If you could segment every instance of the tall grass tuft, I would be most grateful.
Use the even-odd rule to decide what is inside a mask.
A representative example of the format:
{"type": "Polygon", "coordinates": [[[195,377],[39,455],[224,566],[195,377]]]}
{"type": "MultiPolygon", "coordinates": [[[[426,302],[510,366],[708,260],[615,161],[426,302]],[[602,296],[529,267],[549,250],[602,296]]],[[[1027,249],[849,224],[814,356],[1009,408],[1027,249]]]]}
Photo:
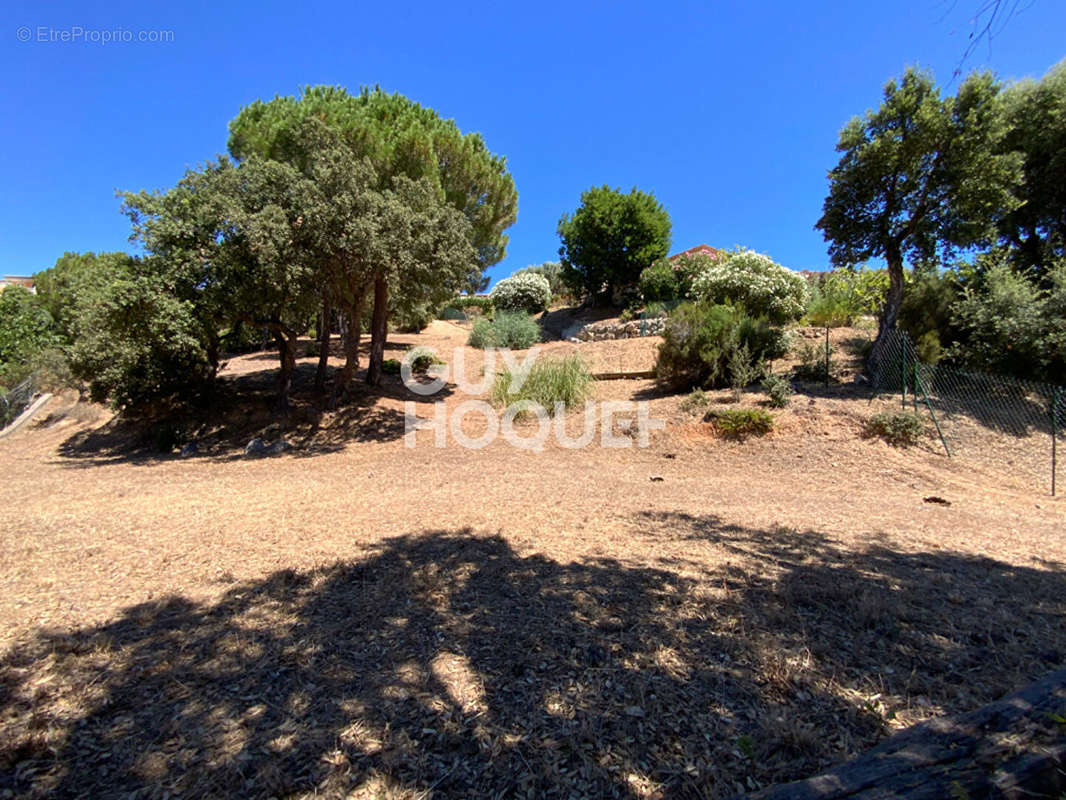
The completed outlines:
{"type": "Polygon", "coordinates": [[[508,369],[497,374],[491,392],[491,399],[497,406],[505,406],[521,401],[530,401],[538,404],[552,414],[556,403],[569,407],[586,400],[591,395],[593,379],[585,361],[577,354],[560,359],[537,360],[523,375],[524,379],[517,391],[512,391],[513,375],[508,369]]]}

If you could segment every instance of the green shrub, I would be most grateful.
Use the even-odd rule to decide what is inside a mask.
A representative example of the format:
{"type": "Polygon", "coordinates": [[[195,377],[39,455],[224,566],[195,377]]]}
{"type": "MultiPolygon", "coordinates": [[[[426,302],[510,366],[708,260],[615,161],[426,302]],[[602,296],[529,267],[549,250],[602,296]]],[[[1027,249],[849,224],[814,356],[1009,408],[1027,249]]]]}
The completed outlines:
{"type": "MultiPolygon", "coordinates": [[[[663,302],[651,302],[646,305],[643,317],[648,319],[668,316],[671,306],[670,304],[663,302]]],[[[672,305],[676,308],[676,303],[672,305]]]]}
{"type": "Polygon", "coordinates": [[[961,339],[954,343],[949,354],[953,362],[967,367],[1032,379],[1049,378],[1044,367],[1048,360],[1048,333],[1063,323],[1049,320],[1045,308],[1045,293],[1027,278],[1014,272],[1004,264],[994,263],[987,271],[971,280],[951,307],[952,323],[961,339]]]}
{"type": "Polygon", "coordinates": [[[710,303],[735,303],[743,305],[751,314],[764,317],[778,324],[797,319],[805,312],[809,294],[806,282],[801,276],[774,262],[768,257],[750,250],[736,250],[713,260],[693,279],[692,294],[695,299],[710,303]]]}
{"type": "Polygon", "coordinates": [[[834,348],[830,347],[827,369],[826,349],[824,343],[806,342],[800,348],[799,354],[800,363],[793,368],[793,377],[797,380],[808,382],[823,382],[833,379],[834,364],[832,356],[834,348]]]}
{"type": "MultiPolygon", "coordinates": [[[[41,351],[56,346],[60,342],[51,316],[30,291],[20,286],[11,286],[0,292],[0,378],[9,370],[26,365],[41,351]]],[[[6,380],[12,385],[18,381],[6,380]]]]}
{"type": "Polygon", "coordinates": [[[693,415],[701,413],[710,405],[711,401],[710,397],[701,389],[696,388],[679,404],[679,410],[684,413],[693,415]]]}
{"type": "Polygon", "coordinates": [[[513,349],[526,349],[540,340],[540,328],[535,318],[523,313],[497,313],[493,319],[480,319],[475,322],[468,342],[471,346],[482,349],[494,347],[505,347],[513,349]]]}
{"type": "Polygon", "coordinates": [[[764,362],[758,360],[753,357],[746,343],[742,343],[734,349],[729,358],[728,369],[735,399],[739,400],[743,390],[761,378],[765,372],[764,362]]]}
{"type": "Polygon", "coordinates": [[[539,265],[529,266],[515,273],[516,276],[526,274],[534,274],[544,277],[548,282],[552,298],[563,297],[567,296],[569,291],[563,279],[561,262],[545,262],[539,265]]]}
{"type": "Polygon", "coordinates": [[[537,313],[546,310],[551,300],[552,295],[549,280],[542,275],[531,272],[522,272],[500,281],[493,290],[491,295],[494,308],[499,311],[537,313]]]}
{"type": "Polygon", "coordinates": [[[500,406],[505,406],[521,401],[530,401],[538,404],[550,413],[554,413],[555,403],[562,403],[568,408],[587,399],[591,392],[593,378],[584,360],[578,354],[563,358],[538,360],[525,372],[521,387],[512,392],[513,374],[507,370],[497,374],[491,390],[491,401],[500,406]]]}
{"type": "Polygon", "coordinates": [[[750,436],[761,436],[774,431],[774,421],[772,415],[763,409],[745,408],[733,408],[731,409],[715,409],[707,413],[705,419],[713,424],[717,432],[724,437],[742,440],[750,436]]]}
{"type": "Polygon", "coordinates": [[[866,422],[866,435],[871,436],[878,436],[894,446],[909,446],[917,444],[925,431],[925,422],[919,415],[912,412],[902,411],[877,413],[866,422]]]}
{"type": "Polygon", "coordinates": [[[771,407],[778,408],[783,408],[788,405],[794,392],[791,383],[784,376],[770,374],[763,379],[762,386],[768,397],[768,402],[771,407]]]}
{"type": "Polygon", "coordinates": [[[382,371],[384,374],[395,375],[400,375],[401,363],[398,359],[385,359],[382,363],[382,371]]]}
{"type": "Polygon", "coordinates": [[[391,321],[394,329],[402,333],[418,333],[425,329],[436,317],[435,308],[428,304],[418,304],[411,307],[398,309],[393,313],[391,321]]]}
{"type": "Polygon", "coordinates": [[[423,346],[417,346],[406,353],[404,360],[408,361],[413,372],[423,372],[429,369],[432,365],[445,363],[431,350],[427,347],[423,346]]]}
{"type": "Polygon", "coordinates": [[[664,383],[683,388],[731,385],[735,378],[744,378],[735,374],[740,363],[736,353],[746,347],[748,365],[758,365],[766,360],[781,357],[786,352],[784,331],[764,319],[751,317],[741,308],[725,305],[701,305],[686,303],[677,307],[667,318],[656,362],[657,378],[664,383]]]}
{"type": "Polygon", "coordinates": [[[639,280],[639,287],[644,303],[659,301],[670,301],[679,298],[678,278],[669,260],[661,259],[642,271],[639,280]]]}
{"type": "Polygon", "coordinates": [[[472,308],[487,312],[492,310],[492,298],[488,296],[464,295],[456,298],[449,302],[449,306],[462,310],[472,308]]]}

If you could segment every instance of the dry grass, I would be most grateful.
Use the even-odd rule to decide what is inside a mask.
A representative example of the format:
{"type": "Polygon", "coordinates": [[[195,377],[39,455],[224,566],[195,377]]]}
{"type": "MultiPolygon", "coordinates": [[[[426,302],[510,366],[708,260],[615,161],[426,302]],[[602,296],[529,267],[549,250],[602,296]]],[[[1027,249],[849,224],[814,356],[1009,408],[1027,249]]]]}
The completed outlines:
{"type": "MultiPolygon", "coordinates": [[[[970,710],[1066,663],[1066,515],[1062,505],[992,469],[937,455],[934,441],[905,453],[859,437],[863,420],[879,406],[844,388],[795,398],[769,437],[740,444],[716,439],[646,381],[611,381],[596,387],[601,399],[649,398],[653,414],[671,421],[647,449],[518,451],[501,442],[476,452],[432,446],[431,431],[411,450],[402,444],[402,391],[360,395],[350,409],[323,413],[301,398],[305,415],[273,430],[294,438],[298,449],[275,459],[239,457],[243,437],[271,425],[268,415],[216,421],[196,458],[158,457],[137,448],[132,432],[67,413],[0,443],[8,502],[0,508],[0,592],[5,599],[0,679],[0,791],[20,797],[140,797],[185,796],[415,798],[442,797],[716,797],[808,774],[862,751],[894,730],[931,716],[970,710]],[[922,502],[934,494],[952,505],[922,502]]],[[[229,365],[236,380],[261,381],[267,409],[271,362],[251,356],[229,365]]],[[[422,337],[398,337],[397,346],[423,341],[447,349],[458,339],[437,325],[422,337]]],[[[646,341],[569,346],[594,356],[646,341]]]]}

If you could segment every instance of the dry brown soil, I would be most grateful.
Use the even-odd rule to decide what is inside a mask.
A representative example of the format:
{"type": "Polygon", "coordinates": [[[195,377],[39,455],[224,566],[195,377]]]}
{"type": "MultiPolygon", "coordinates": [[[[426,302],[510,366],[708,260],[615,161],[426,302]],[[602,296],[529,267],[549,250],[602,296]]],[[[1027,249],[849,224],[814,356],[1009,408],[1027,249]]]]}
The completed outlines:
{"type": "MultiPolygon", "coordinates": [[[[644,399],[667,427],[652,434],[649,447],[521,450],[499,440],[480,450],[434,446],[434,431],[419,431],[414,449],[404,444],[403,389],[397,379],[335,412],[316,411],[307,388],[314,358],[302,358],[293,417],[273,427],[268,409],[274,362],[267,353],[234,358],[225,372],[237,393],[260,403],[247,413],[221,405],[219,421],[196,431],[201,450],[191,457],[153,455],[105,412],[61,397],[42,421],[0,442],[4,501],[0,506],[0,797],[716,797],[814,773],[921,719],[970,710],[1066,664],[1066,509],[1030,471],[971,450],[948,460],[933,437],[905,451],[861,436],[865,418],[899,400],[872,400],[849,385],[801,390],[767,438],[728,442],[648,381],[601,381],[598,399],[644,399]],[[241,447],[256,432],[295,445],[275,458],[245,458],[241,447]]],[[[656,340],[547,345],[549,353],[580,352],[600,371],[649,368],[656,340]]],[[[466,332],[442,321],[419,336],[396,336],[390,356],[415,343],[434,345],[450,363],[466,332]]],[[[1040,443],[1013,443],[1021,464],[1040,443]]],[[[450,392],[448,409],[470,398],[450,392]]]]}

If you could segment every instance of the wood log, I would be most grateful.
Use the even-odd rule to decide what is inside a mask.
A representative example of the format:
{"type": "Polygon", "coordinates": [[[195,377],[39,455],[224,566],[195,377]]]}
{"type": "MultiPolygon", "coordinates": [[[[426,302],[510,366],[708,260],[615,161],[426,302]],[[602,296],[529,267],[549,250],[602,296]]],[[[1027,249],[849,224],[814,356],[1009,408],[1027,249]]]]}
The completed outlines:
{"type": "Polygon", "coordinates": [[[866,753],[819,776],[761,790],[734,800],[976,800],[980,798],[1050,798],[1058,800],[1066,789],[1066,727],[1059,721],[1066,712],[1066,670],[1061,670],[1002,699],[965,714],[929,720],[897,734],[866,753]]]}

